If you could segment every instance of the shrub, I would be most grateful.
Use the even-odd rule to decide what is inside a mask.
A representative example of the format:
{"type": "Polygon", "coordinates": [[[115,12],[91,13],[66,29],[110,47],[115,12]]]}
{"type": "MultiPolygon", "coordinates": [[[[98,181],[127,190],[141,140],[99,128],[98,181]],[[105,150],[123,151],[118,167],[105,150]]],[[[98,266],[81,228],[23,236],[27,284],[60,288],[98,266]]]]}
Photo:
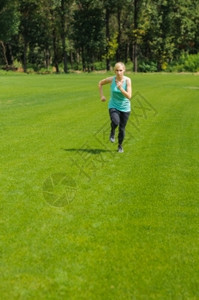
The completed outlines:
{"type": "Polygon", "coordinates": [[[199,71],[199,53],[195,55],[192,55],[194,54],[188,56],[186,60],[185,61],[184,68],[185,66],[185,71],[195,72],[199,71]]]}
{"type": "Polygon", "coordinates": [[[98,71],[103,70],[107,69],[106,68],[106,63],[103,61],[98,61],[100,62],[96,62],[92,65],[94,65],[94,70],[98,71]]]}
{"type": "Polygon", "coordinates": [[[138,71],[141,72],[157,72],[157,63],[153,61],[142,61],[138,63],[138,71]]]}
{"type": "Polygon", "coordinates": [[[197,54],[189,54],[183,53],[179,58],[178,60],[174,61],[168,65],[167,70],[168,71],[173,72],[195,72],[199,71],[199,53],[197,54]]]}

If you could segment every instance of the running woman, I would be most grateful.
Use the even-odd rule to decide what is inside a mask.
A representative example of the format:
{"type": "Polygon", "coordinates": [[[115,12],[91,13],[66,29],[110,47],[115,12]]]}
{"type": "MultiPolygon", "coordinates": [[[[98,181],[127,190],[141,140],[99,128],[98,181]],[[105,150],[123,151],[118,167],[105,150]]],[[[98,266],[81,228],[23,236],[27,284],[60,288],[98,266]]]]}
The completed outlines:
{"type": "Polygon", "coordinates": [[[118,141],[118,152],[124,152],[122,144],[125,136],[125,129],[128,119],[130,115],[131,108],[131,104],[130,100],[132,96],[131,78],[124,76],[125,69],[125,65],[121,62],[116,63],[114,68],[115,76],[105,78],[99,82],[99,89],[101,101],[107,101],[103,93],[103,85],[107,84],[111,84],[111,95],[108,106],[109,110],[110,120],[111,118],[111,124],[110,141],[115,143],[115,131],[118,125],[119,126],[118,141]]]}

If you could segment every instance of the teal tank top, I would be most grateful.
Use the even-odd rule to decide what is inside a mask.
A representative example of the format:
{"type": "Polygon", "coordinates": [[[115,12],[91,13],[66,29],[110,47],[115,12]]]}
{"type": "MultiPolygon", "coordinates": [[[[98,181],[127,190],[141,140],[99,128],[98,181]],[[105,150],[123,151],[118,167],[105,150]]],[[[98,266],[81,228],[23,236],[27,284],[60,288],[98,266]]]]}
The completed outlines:
{"type": "MultiPolygon", "coordinates": [[[[122,93],[117,87],[116,80],[116,76],[114,76],[111,85],[111,95],[108,106],[109,110],[110,108],[114,108],[118,110],[123,112],[127,112],[131,111],[131,103],[128,98],[125,97],[122,93]]],[[[123,89],[126,90],[127,90],[127,81],[125,77],[124,76],[124,81],[122,85],[123,89]]]]}

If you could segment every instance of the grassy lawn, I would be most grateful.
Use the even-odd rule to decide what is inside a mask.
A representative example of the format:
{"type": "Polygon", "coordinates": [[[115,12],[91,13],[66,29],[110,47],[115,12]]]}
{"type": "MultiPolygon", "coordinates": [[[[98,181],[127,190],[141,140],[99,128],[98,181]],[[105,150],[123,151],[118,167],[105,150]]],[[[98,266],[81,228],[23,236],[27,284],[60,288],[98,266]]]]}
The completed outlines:
{"type": "MultiPolygon", "coordinates": [[[[199,188],[199,157],[198,153],[199,145],[198,133],[199,127],[199,77],[191,74],[178,75],[174,74],[128,74],[132,79],[133,88],[132,113],[127,127],[123,153],[117,153],[117,144],[109,144],[109,118],[106,103],[100,102],[97,84],[99,80],[109,75],[100,74],[40,75],[2,74],[0,78],[0,172],[0,295],[1,300],[28,299],[37,299],[136,300],[161,299],[192,300],[199,299],[199,260],[198,256],[199,242],[199,204],[198,200],[199,188]]],[[[109,86],[105,86],[105,95],[109,97],[109,86]]]]}

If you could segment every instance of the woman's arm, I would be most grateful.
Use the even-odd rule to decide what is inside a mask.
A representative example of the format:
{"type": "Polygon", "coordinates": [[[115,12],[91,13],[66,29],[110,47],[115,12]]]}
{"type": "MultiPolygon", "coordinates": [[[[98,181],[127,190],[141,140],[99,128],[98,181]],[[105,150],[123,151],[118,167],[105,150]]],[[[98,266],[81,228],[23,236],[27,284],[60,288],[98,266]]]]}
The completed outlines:
{"type": "Polygon", "coordinates": [[[103,88],[102,86],[106,84],[111,83],[113,79],[113,77],[109,77],[107,78],[106,78],[100,81],[99,82],[98,87],[99,85],[99,89],[101,101],[106,101],[106,99],[103,93],[103,88]]]}
{"type": "Polygon", "coordinates": [[[120,90],[124,96],[130,100],[132,96],[132,91],[131,80],[130,78],[126,78],[127,82],[127,91],[124,90],[122,86],[122,83],[118,82],[116,82],[117,84],[117,86],[120,90]]]}

